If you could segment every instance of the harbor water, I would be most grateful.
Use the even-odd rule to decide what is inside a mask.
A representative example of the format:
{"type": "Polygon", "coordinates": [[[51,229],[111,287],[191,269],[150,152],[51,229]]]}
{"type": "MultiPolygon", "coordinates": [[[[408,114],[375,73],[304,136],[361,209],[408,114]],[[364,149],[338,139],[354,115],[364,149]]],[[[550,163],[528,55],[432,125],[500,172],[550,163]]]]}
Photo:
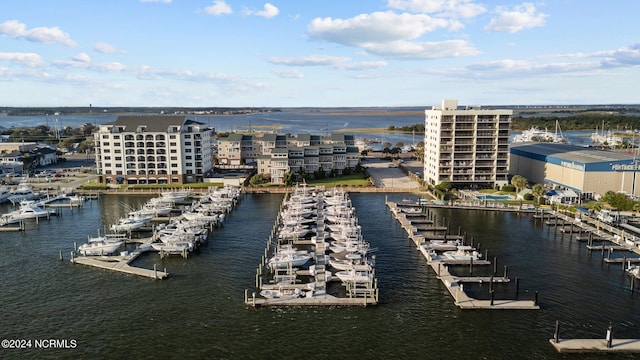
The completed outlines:
{"type": "MultiPolygon", "coordinates": [[[[496,298],[532,298],[538,291],[540,310],[460,310],[385,205],[385,194],[350,194],[365,239],[376,249],[376,275],[380,290],[379,305],[371,307],[322,307],[256,308],[244,306],[244,291],[254,292],[255,273],[283,197],[276,194],[245,195],[220,228],[214,229],[208,243],[186,259],[179,257],[160,258],[156,253],[145,254],[132,264],[139,267],[166,269],[171,275],[167,280],[154,280],[69,263],[74,241],[80,244],[127,212],[129,206],[141,206],[149,197],[137,195],[110,195],[88,202],[80,209],[62,209],[62,216],[26,224],[25,232],[0,232],[0,314],[2,339],[42,339],[69,340],[63,348],[0,349],[1,359],[114,358],[156,359],[161,358],[259,359],[401,359],[563,359],[571,356],[557,354],[548,341],[553,335],[556,319],[561,323],[560,338],[604,338],[608,324],[613,324],[616,338],[640,338],[640,294],[629,290],[629,279],[619,265],[605,265],[599,252],[589,253],[584,245],[525,214],[468,210],[434,209],[438,222],[448,224],[452,233],[463,232],[493,261],[495,256],[499,275],[507,265],[509,278],[519,277],[519,292],[516,296],[514,283],[495,285],[496,298]],[[65,261],[58,260],[61,251],[65,261]]],[[[488,285],[464,285],[471,296],[488,298],[488,285]]],[[[631,359],[634,355],[609,355],[583,354],[580,359],[631,359]]],[[[415,194],[388,194],[388,200],[399,202],[415,194]]],[[[492,266],[474,267],[474,275],[490,274],[492,266]]],[[[462,265],[451,271],[464,275],[471,270],[462,265]]],[[[7,212],[8,205],[2,204],[0,212],[7,212]]]]}

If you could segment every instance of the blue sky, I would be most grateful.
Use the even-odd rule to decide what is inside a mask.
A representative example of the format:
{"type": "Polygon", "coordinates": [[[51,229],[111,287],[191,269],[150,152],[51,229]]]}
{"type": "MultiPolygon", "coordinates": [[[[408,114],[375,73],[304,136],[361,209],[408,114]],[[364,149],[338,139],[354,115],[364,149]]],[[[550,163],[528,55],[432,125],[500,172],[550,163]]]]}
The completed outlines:
{"type": "Polygon", "coordinates": [[[457,98],[460,104],[588,104],[639,103],[640,73],[640,34],[637,23],[640,0],[555,0],[544,2],[451,0],[273,0],[269,2],[249,0],[120,0],[98,1],[57,0],[22,0],[0,2],[0,106],[177,106],[200,107],[216,106],[319,107],[348,106],[431,106],[446,98],[457,98]]]}

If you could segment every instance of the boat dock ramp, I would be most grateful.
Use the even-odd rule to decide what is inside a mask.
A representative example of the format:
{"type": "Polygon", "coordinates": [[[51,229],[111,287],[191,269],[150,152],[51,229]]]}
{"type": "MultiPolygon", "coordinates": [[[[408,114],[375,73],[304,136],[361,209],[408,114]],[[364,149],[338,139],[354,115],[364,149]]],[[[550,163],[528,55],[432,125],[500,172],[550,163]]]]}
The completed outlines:
{"type": "MultiPolygon", "coordinates": [[[[496,265],[495,258],[493,263],[487,260],[486,252],[482,259],[472,245],[464,245],[466,236],[461,234],[455,235],[448,234],[448,226],[438,226],[434,216],[429,212],[427,208],[410,204],[390,202],[386,201],[387,205],[415,245],[454,299],[456,305],[462,309],[521,310],[539,309],[537,302],[537,291],[533,300],[507,299],[495,299],[493,287],[499,283],[505,284],[512,281],[507,275],[507,266],[502,276],[496,275],[496,265]],[[464,290],[464,283],[488,283],[490,299],[477,299],[470,296],[464,290]],[[490,265],[494,264],[494,276],[473,276],[473,267],[490,265]],[[470,270],[470,276],[455,276],[449,272],[449,266],[468,266],[470,270]],[[432,236],[425,236],[424,231],[429,232],[432,236]],[[455,253],[451,256],[443,256],[448,253],[455,253]],[[431,228],[424,225],[432,224],[431,228]]],[[[520,279],[516,277],[516,290],[520,279]]]]}

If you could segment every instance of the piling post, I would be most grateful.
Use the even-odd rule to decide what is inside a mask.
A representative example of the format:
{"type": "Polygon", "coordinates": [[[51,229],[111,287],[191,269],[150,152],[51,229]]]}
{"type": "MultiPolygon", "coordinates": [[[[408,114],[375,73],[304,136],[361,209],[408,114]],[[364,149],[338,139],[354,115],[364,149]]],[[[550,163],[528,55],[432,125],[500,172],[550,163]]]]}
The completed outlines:
{"type": "Polygon", "coordinates": [[[508,273],[508,267],[506,264],[504,267],[504,277],[506,280],[508,273]]]}
{"type": "Polygon", "coordinates": [[[473,259],[471,256],[470,260],[469,265],[470,263],[470,275],[474,274],[473,273],[473,259]]]}
{"type": "Polygon", "coordinates": [[[488,249],[485,249],[485,257],[483,258],[488,259],[488,249]]]}
{"type": "Polygon", "coordinates": [[[493,306],[494,304],[494,290],[491,290],[490,295],[490,306],[493,306]]]}
{"type": "Polygon", "coordinates": [[[625,266],[627,261],[626,259],[626,255],[623,257],[622,268],[623,273],[625,270],[625,266]]]}
{"type": "Polygon", "coordinates": [[[154,264],[154,279],[157,279],[157,266],[158,265],[154,264]]]}
{"type": "Polygon", "coordinates": [[[62,251],[60,249],[59,254],[59,260],[62,261],[63,261],[62,251]]]}
{"type": "Polygon", "coordinates": [[[519,293],[519,277],[516,277],[515,282],[516,292],[515,290],[516,299],[518,299],[519,293]]]}
{"type": "Polygon", "coordinates": [[[537,305],[538,303],[538,291],[535,291],[534,296],[534,305],[537,305]]]}
{"type": "Polygon", "coordinates": [[[612,346],[613,330],[613,326],[610,324],[608,327],[606,334],[606,346],[607,348],[611,348],[612,346]]]}
{"type": "Polygon", "coordinates": [[[245,288],[244,295],[244,301],[246,305],[248,301],[248,289],[245,288]]]}
{"type": "Polygon", "coordinates": [[[437,275],[439,278],[440,276],[440,274],[441,264],[442,263],[438,262],[437,275]]]}
{"type": "Polygon", "coordinates": [[[559,343],[559,337],[560,325],[559,320],[556,320],[554,335],[554,343],[559,343]]]}
{"type": "Polygon", "coordinates": [[[497,259],[495,256],[493,259],[493,274],[495,275],[497,272],[497,259]]]}
{"type": "Polygon", "coordinates": [[[256,305],[255,301],[256,299],[256,294],[254,291],[252,294],[253,304],[254,308],[256,305]]]}
{"type": "Polygon", "coordinates": [[[632,293],[634,290],[635,280],[635,276],[633,275],[631,275],[631,280],[630,289],[632,293]]]}
{"type": "Polygon", "coordinates": [[[494,279],[493,275],[490,276],[489,285],[489,292],[492,296],[493,292],[493,279],[494,279]]]}

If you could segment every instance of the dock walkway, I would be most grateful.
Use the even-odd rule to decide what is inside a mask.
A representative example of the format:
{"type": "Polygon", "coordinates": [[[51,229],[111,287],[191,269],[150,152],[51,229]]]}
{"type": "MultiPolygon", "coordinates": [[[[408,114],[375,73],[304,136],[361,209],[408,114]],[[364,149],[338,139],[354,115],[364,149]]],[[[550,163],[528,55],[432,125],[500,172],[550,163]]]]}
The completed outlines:
{"type": "Polygon", "coordinates": [[[170,275],[166,270],[162,271],[156,270],[154,264],[154,269],[147,269],[131,266],[130,263],[143,253],[152,249],[149,245],[144,246],[144,245],[125,255],[113,256],[81,256],[77,257],[72,254],[71,261],[72,263],[86,265],[114,271],[156,279],[164,279],[170,275]]]}
{"type": "MultiPolygon", "coordinates": [[[[537,303],[537,297],[531,300],[493,299],[493,292],[491,292],[491,298],[487,300],[478,299],[470,297],[464,290],[464,283],[506,283],[510,282],[505,269],[505,276],[474,276],[460,277],[452,275],[448,270],[448,266],[463,265],[489,265],[492,263],[486,260],[453,260],[441,258],[437,256],[433,257],[431,252],[425,246],[425,237],[418,233],[418,227],[414,225],[413,221],[423,221],[413,213],[409,218],[400,208],[404,206],[387,200],[386,204],[408,234],[409,237],[414,243],[438,277],[443,283],[455,301],[455,305],[463,309],[484,309],[499,310],[503,309],[520,310],[540,309],[537,303]]],[[[463,237],[452,235],[452,236],[444,234],[442,239],[463,239],[463,237]]],[[[424,213],[422,220],[427,219],[426,213],[424,213]]],[[[445,232],[448,227],[444,227],[445,232]]]]}

